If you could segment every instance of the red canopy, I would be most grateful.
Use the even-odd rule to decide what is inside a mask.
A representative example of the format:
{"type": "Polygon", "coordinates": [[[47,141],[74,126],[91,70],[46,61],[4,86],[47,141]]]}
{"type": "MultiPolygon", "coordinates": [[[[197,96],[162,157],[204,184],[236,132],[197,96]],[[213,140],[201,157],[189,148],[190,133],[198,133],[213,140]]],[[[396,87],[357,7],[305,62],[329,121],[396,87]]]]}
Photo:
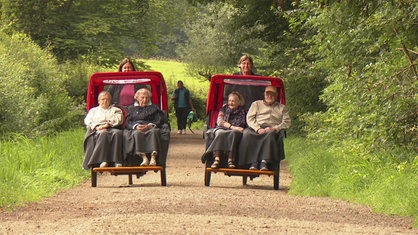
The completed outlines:
{"type": "Polygon", "coordinates": [[[103,90],[106,85],[131,84],[142,84],[150,86],[152,93],[152,102],[160,107],[160,109],[164,111],[168,111],[168,99],[167,88],[163,76],[160,72],[152,71],[132,71],[128,72],[99,72],[95,73],[90,77],[90,81],[88,87],[86,102],[87,111],[94,107],[98,105],[97,97],[99,93],[103,90]]]}
{"type": "MultiPolygon", "coordinates": [[[[224,94],[226,86],[240,86],[250,90],[253,89],[263,90],[265,86],[273,86],[277,87],[278,91],[278,101],[284,105],[286,101],[284,85],[282,79],[277,77],[263,76],[259,76],[227,75],[219,74],[211,77],[209,92],[206,105],[206,114],[209,120],[208,126],[212,128],[216,126],[216,120],[217,114],[219,110],[222,106],[225,100],[227,94],[224,94]]],[[[249,100],[246,94],[242,94],[248,105],[255,100],[249,100]]]]}

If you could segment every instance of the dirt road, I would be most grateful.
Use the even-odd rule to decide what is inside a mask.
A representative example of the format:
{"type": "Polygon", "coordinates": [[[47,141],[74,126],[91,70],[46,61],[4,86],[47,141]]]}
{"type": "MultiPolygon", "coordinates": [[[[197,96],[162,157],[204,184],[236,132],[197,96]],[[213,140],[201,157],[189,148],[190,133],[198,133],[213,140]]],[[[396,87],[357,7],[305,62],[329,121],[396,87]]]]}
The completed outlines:
{"type": "Polygon", "coordinates": [[[201,133],[182,135],[172,133],[167,163],[167,187],[160,186],[160,173],[149,172],[138,180],[134,177],[134,185],[128,186],[128,176],[99,175],[97,188],[91,188],[90,180],[75,188],[62,192],[55,196],[20,208],[13,212],[0,211],[0,234],[176,234],[224,234],[228,233],[247,234],[418,234],[418,229],[412,229],[413,219],[408,217],[386,216],[373,213],[368,207],[333,199],[292,196],[287,194],[291,179],[284,160],[282,164],[280,190],[273,190],[273,177],[263,176],[248,182],[248,186],[242,186],[242,177],[228,177],[220,173],[213,174],[210,187],[204,187],[204,166],[200,161],[200,157],[204,150],[204,144],[201,133]]]}

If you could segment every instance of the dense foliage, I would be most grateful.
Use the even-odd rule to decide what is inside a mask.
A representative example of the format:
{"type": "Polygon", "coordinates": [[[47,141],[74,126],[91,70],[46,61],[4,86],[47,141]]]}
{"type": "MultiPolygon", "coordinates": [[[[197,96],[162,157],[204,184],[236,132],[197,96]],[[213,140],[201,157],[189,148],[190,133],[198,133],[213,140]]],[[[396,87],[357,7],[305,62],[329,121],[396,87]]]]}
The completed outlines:
{"type": "Polygon", "coordinates": [[[64,85],[67,78],[66,74],[61,71],[56,59],[49,53],[43,50],[23,35],[15,35],[11,37],[0,32],[0,81],[1,79],[0,88],[1,95],[0,106],[0,133],[4,134],[13,132],[22,133],[26,135],[45,135],[72,127],[79,121],[80,110],[75,102],[69,97],[64,85]]]}
{"type": "Polygon", "coordinates": [[[418,146],[417,114],[418,108],[418,101],[416,96],[418,92],[417,74],[418,50],[418,30],[415,26],[418,22],[418,4],[402,4],[402,0],[398,2],[376,1],[369,3],[346,1],[339,1],[324,9],[317,8],[316,4],[311,2],[304,2],[292,18],[300,24],[302,29],[316,32],[303,41],[311,53],[315,55],[315,61],[311,66],[312,70],[323,71],[324,78],[329,84],[324,90],[321,98],[328,107],[327,112],[319,112],[312,115],[305,115],[308,123],[307,130],[310,136],[319,140],[346,146],[348,150],[358,147],[366,151],[378,148],[384,148],[398,146],[418,146]],[[309,19],[305,17],[306,10],[311,10],[309,19]]]}
{"type": "Polygon", "coordinates": [[[49,47],[60,62],[69,59],[76,59],[89,54],[96,62],[110,66],[126,56],[151,56],[176,57],[174,44],[184,40],[184,35],[181,31],[182,23],[186,21],[189,14],[186,0],[177,0],[175,5],[170,1],[146,0],[131,0],[121,1],[111,0],[107,1],[95,0],[84,1],[80,0],[46,0],[34,1],[12,0],[0,0],[2,29],[9,34],[16,32],[23,32],[43,48],[49,47]]]}

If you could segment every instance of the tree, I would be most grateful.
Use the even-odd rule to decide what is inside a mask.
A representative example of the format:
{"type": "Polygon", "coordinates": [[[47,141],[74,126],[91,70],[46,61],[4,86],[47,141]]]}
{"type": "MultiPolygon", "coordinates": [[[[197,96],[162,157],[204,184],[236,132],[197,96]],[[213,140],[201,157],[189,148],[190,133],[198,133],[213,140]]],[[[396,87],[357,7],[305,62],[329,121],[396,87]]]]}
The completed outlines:
{"type": "Polygon", "coordinates": [[[243,53],[255,54],[262,45],[262,40],[251,36],[257,34],[265,28],[262,24],[255,23],[252,26],[238,25],[235,19],[240,17],[244,14],[246,14],[246,10],[237,8],[228,3],[213,3],[206,5],[200,5],[199,12],[196,17],[185,29],[188,40],[185,45],[180,47],[180,52],[182,59],[189,63],[189,69],[192,74],[198,74],[202,76],[206,79],[210,79],[213,74],[228,71],[235,67],[238,59],[243,53]]]}
{"type": "Polygon", "coordinates": [[[142,47],[146,48],[146,43],[152,38],[151,29],[141,27],[144,15],[148,9],[149,1],[129,0],[121,2],[113,0],[109,1],[92,0],[86,1],[75,0],[31,1],[25,1],[19,0],[13,1],[3,0],[1,4],[2,28],[10,34],[14,32],[22,32],[28,35],[39,45],[43,48],[50,48],[57,57],[62,61],[68,59],[74,59],[82,55],[92,54],[100,61],[106,63],[109,57],[112,63],[121,58],[126,49],[130,49],[128,45],[134,41],[144,42],[142,47]]]}
{"type": "Polygon", "coordinates": [[[366,150],[373,150],[377,148],[389,148],[393,146],[418,146],[418,136],[417,121],[418,117],[416,96],[418,89],[416,68],[418,61],[418,57],[416,53],[418,38],[418,32],[416,28],[418,4],[414,3],[407,4],[403,1],[395,1],[389,2],[381,0],[372,2],[354,1],[346,1],[334,2],[324,9],[314,6],[311,2],[303,1],[302,8],[313,8],[318,13],[305,21],[305,27],[317,31],[314,35],[304,41],[309,47],[310,53],[317,56],[312,70],[327,71],[326,79],[329,83],[321,97],[328,107],[327,112],[319,112],[307,118],[308,124],[307,129],[311,137],[332,143],[337,143],[348,150],[354,149],[358,146],[366,150]]]}

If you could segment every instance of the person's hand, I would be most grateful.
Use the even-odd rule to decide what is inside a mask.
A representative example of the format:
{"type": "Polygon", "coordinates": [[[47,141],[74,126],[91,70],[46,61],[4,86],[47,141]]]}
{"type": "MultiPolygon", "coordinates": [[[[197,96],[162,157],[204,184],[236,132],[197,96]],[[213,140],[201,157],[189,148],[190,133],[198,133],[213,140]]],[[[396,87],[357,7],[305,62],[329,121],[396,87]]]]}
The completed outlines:
{"type": "Polygon", "coordinates": [[[231,126],[231,129],[240,131],[241,132],[245,131],[244,130],[244,128],[237,126],[231,126]]]}
{"type": "Polygon", "coordinates": [[[107,124],[100,125],[96,127],[96,130],[101,130],[109,128],[111,126],[110,123],[105,123],[107,124]]]}
{"type": "Polygon", "coordinates": [[[148,125],[137,125],[136,128],[137,130],[145,132],[146,131],[150,129],[150,126],[148,125]]]}
{"type": "Polygon", "coordinates": [[[275,129],[270,127],[265,127],[267,128],[261,128],[256,132],[259,134],[263,134],[268,132],[275,131],[275,129]]]}

